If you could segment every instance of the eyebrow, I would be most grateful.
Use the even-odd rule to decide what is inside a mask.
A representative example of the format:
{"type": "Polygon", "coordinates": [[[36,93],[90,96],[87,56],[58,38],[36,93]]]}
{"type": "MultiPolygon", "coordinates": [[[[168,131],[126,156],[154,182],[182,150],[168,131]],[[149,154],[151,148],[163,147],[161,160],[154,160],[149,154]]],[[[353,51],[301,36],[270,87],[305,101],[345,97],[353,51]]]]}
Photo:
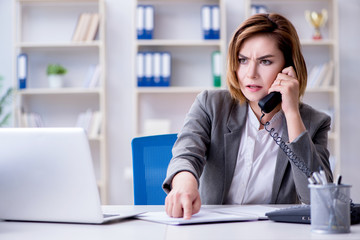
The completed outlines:
{"type": "MultiPolygon", "coordinates": [[[[259,60],[263,60],[263,59],[275,57],[275,56],[271,54],[267,54],[267,55],[262,56],[256,59],[259,60]]],[[[239,53],[239,56],[237,57],[240,57],[248,59],[249,58],[239,53]]]]}

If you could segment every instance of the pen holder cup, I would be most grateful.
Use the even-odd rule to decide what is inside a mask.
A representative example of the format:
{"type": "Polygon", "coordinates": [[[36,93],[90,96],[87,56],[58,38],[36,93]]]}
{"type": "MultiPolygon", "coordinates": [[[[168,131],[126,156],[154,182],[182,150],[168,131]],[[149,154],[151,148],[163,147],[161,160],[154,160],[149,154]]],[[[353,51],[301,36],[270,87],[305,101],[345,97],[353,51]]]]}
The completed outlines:
{"type": "Polygon", "coordinates": [[[309,185],[310,190],[311,202],[311,232],[330,234],[335,233],[349,233],[350,231],[351,220],[350,215],[350,185],[338,185],[334,184],[318,185],[309,185]]]}

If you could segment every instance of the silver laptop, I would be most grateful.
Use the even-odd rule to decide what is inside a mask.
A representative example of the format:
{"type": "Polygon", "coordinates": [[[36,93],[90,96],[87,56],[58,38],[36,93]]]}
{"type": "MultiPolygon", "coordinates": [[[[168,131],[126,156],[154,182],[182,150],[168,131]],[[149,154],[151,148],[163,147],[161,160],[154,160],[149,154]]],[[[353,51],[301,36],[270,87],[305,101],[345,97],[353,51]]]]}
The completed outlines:
{"type": "Polygon", "coordinates": [[[107,216],[103,215],[87,137],[83,129],[77,128],[0,128],[0,219],[9,220],[32,221],[90,223],[98,224],[119,219],[129,218],[140,213],[138,212],[128,212],[107,216]]]}

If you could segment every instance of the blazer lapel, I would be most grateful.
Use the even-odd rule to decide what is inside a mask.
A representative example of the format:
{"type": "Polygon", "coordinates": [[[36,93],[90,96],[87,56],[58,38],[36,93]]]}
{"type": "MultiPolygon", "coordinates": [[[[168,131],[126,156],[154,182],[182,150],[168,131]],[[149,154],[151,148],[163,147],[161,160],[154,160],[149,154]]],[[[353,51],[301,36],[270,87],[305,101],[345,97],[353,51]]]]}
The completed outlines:
{"type": "Polygon", "coordinates": [[[225,175],[224,184],[224,190],[223,197],[222,201],[224,202],[226,196],[229,190],[232,180],[237,160],[238,151],[241,138],[241,130],[244,126],[246,119],[247,112],[248,106],[247,104],[240,104],[236,101],[230,113],[229,118],[227,122],[227,126],[229,131],[228,133],[224,134],[224,138],[225,146],[224,145],[225,152],[224,177],[225,175]]]}

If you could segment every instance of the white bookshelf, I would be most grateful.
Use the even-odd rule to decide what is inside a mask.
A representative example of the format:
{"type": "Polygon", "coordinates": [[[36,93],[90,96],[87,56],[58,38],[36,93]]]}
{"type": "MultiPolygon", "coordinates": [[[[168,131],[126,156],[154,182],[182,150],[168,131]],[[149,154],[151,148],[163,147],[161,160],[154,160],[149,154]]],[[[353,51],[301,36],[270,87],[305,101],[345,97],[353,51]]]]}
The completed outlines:
{"type": "Polygon", "coordinates": [[[225,61],[227,45],[226,40],[226,19],[225,2],[222,0],[173,0],[169,1],[165,0],[136,0],[134,6],[134,69],[133,67],[135,89],[134,93],[135,99],[135,132],[137,136],[141,136],[145,134],[144,126],[147,120],[155,119],[162,120],[166,120],[170,122],[170,128],[167,132],[174,133],[180,131],[186,114],[190,108],[197,94],[206,89],[214,88],[213,83],[211,63],[211,55],[213,51],[220,51],[222,59],[222,75],[221,77],[222,87],[225,87],[225,61]],[[137,67],[136,56],[139,51],[166,51],[171,53],[171,79],[169,87],[137,87],[137,67]],[[219,5],[220,11],[220,39],[212,40],[204,40],[201,25],[201,9],[203,5],[219,5]],[[154,28],[153,39],[149,40],[138,40],[136,35],[137,17],[137,6],[140,4],[154,6],[154,28]]]}
{"type": "Polygon", "coordinates": [[[17,66],[17,55],[25,52],[28,56],[28,68],[27,87],[19,90],[16,69],[14,73],[14,86],[16,97],[14,103],[15,127],[25,127],[20,120],[22,114],[35,112],[41,116],[45,127],[75,127],[79,114],[88,110],[99,111],[101,116],[101,124],[99,134],[89,137],[89,141],[102,203],[106,204],[108,200],[108,167],[106,149],[106,79],[105,24],[106,16],[104,0],[13,0],[14,8],[14,66],[17,66]],[[96,38],[90,41],[73,42],[72,38],[81,13],[98,13],[100,17],[99,26],[96,38]],[[64,88],[49,88],[46,73],[47,64],[60,64],[67,68],[64,88]],[[102,68],[98,86],[91,88],[82,87],[87,76],[90,65],[98,65],[102,68]]]}
{"type": "Polygon", "coordinates": [[[325,86],[307,87],[303,101],[318,109],[327,112],[333,112],[332,116],[332,129],[329,135],[329,146],[334,176],[335,177],[341,172],[340,143],[340,92],[339,88],[340,84],[339,73],[339,51],[338,28],[338,4],[336,0],[249,0],[245,0],[246,15],[250,16],[251,12],[250,8],[251,4],[267,5],[269,12],[276,12],[285,16],[293,23],[298,32],[308,70],[308,75],[314,66],[332,60],[334,63],[334,72],[330,84],[325,86]],[[320,12],[323,8],[328,11],[328,22],[320,29],[323,36],[322,40],[312,40],[313,28],[306,20],[305,15],[305,10],[308,10],[320,12]]]}

